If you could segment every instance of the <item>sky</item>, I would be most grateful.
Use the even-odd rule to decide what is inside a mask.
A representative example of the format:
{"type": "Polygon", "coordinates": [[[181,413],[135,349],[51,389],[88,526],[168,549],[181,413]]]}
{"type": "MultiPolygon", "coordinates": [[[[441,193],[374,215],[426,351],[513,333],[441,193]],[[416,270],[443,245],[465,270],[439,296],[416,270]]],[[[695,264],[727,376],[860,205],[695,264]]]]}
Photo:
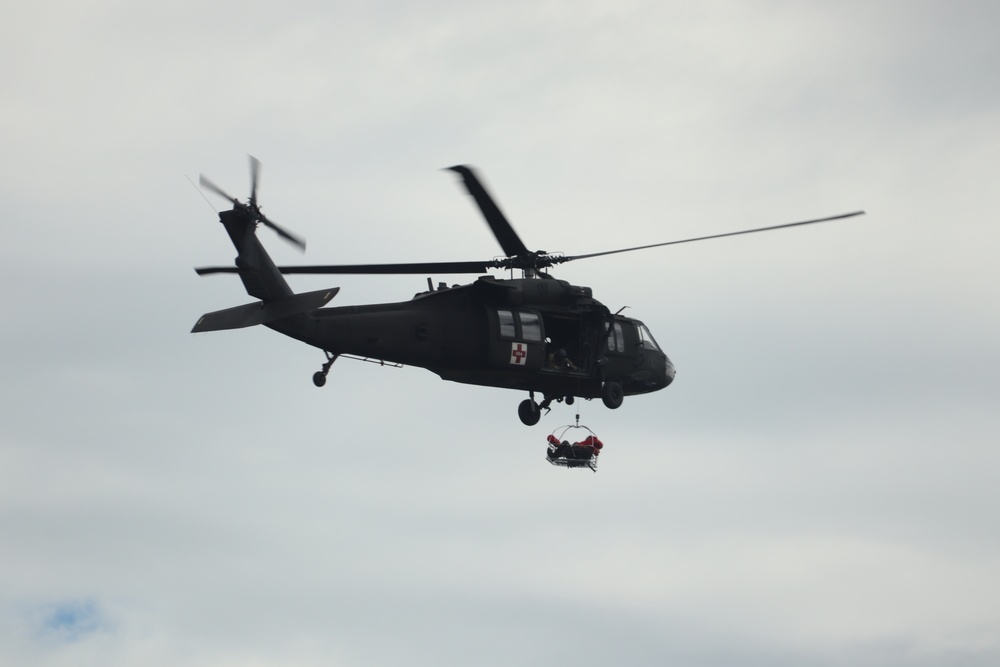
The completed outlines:
{"type": "MultiPolygon", "coordinates": [[[[990,2],[607,1],[178,3],[44,1],[12,8],[0,29],[2,278],[6,315],[0,331],[0,664],[67,665],[596,665],[996,665],[1000,659],[1000,381],[996,179],[1000,162],[1000,7],[990,2]],[[338,360],[322,390],[309,381],[323,354],[264,328],[191,335],[200,314],[251,301],[233,276],[197,277],[192,267],[230,263],[235,253],[215,215],[224,202],[193,187],[201,172],[238,197],[249,193],[247,154],[263,162],[259,199],[268,216],[309,241],[305,256],[263,228],[260,238],[279,264],[485,260],[501,252],[449,165],[473,164],[528,247],[574,255],[865,210],[868,215],[833,223],[584,260],[558,267],[553,273],[647,324],[678,369],[672,386],[609,411],[598,401],[558,405],[533,428],[517,421],[518,392],[446,383],[427,371],[338,360]],[[599,472],[555,468],[544,461],[545,436],[577,416],[605,441],[599,472]]],[[[295,291],[342,287],[331,306],[405,300],[426,287],[425,276],[294,276],[295,291]]]]}

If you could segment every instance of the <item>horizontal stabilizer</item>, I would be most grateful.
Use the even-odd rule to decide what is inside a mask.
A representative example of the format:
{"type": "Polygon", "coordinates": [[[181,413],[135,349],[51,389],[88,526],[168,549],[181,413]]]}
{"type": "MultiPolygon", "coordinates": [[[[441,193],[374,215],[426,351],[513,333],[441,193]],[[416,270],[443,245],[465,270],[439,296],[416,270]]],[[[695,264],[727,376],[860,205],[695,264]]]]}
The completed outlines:
{"type": "Polygon", "coordinates": [[[202,316],[192,329],[192,333],[241,328],[263,324],[318,309],[324,306],[340,291],[338,287],[328,289],[298,294],[285,298],[264,302],[257,302],[208,313],[202,316]]]}

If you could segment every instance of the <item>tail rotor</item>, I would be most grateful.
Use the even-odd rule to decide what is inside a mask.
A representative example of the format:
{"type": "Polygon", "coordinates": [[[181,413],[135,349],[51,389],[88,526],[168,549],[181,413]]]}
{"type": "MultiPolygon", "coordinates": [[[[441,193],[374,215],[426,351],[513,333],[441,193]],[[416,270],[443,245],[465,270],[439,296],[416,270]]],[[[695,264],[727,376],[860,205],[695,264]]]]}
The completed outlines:
{"type": "Polygon", "coordinates": [[[298,247],[304,252],[306,245],[305,240],[283,228],[266,217],[262,212],[257,202],[257,193],[261,163],[252,154],[249,158],[250,162],[251,190],[249,199],[245,203],[230,195],[203,175],[200,175],[199,182],[200,186],[228,200],[233,206],[234,210],[240,210],[245,214],[256,224],[262,224],[270,228],[281,237],[298,247]]]}

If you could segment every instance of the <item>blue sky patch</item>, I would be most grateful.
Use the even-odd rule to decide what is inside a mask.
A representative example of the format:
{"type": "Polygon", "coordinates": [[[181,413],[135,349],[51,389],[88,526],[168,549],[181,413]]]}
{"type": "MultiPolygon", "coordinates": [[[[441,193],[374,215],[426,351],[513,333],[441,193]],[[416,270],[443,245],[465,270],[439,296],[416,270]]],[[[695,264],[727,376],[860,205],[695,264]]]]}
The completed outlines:
{"type": "Polygon", "coordinates": [[[43,612],[39,629],[46,637],[53,638],[68,642],[76,641],[97,631],[106,626],[106,619],[94,600],[85,599],[60,602],[47,607],[43,612]]]}

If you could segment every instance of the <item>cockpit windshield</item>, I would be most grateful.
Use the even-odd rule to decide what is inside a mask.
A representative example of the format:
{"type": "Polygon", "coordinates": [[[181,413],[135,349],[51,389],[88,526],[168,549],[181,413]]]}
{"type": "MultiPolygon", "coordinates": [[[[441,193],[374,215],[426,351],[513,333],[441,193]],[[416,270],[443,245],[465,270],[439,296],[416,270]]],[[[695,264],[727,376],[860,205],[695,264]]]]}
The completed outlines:
{"type": "Polygon", "coordinates": [[[660,351],[659,347],[655,341],[647,327],[641,323],[637,323],[638,331],[639,329],[640,338],[643,348],[651,350],[660,351]]]}

